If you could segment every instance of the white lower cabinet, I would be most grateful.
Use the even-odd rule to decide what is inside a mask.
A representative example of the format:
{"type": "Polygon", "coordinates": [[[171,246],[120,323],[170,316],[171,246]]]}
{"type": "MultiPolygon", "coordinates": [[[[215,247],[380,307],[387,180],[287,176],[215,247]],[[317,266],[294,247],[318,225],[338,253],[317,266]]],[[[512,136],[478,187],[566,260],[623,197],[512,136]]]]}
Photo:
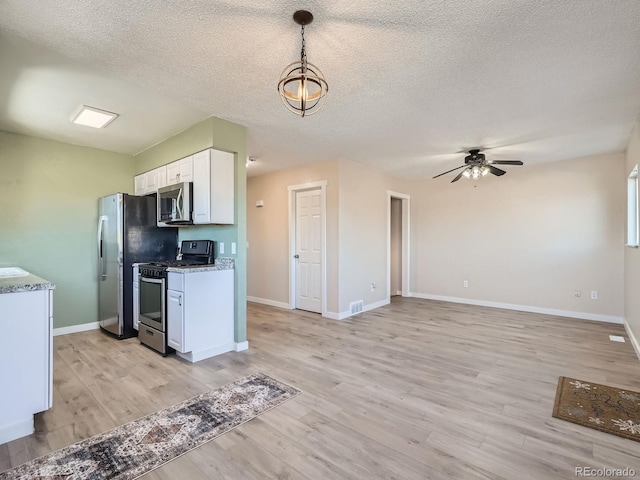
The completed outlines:
{"type": "Polygon", "coordinates": [[[45,289],[33,291],[0,294],[0,331],[5,341],[0,352],[0,384],[3,389],[0,412],[0,444],[31,434],[34,430],[33,415],[52,407],[52,355],[53,290],[45,289]]]}
{"type": "Polygon", "coordinates": [[[167,344],[175,349],[178,356],[194,362],[233,350],[235,346],[234,341],[234,270],[217,270],[211,271],[181,273],[168,271],[167,312],[167,344]]]}
{"type": "Polygon", "coordinates": [[[135,330],[139,330],[139,315],[140,311],[139,292],[139,279],[138,275],[139,271],[139,268],[136,264],[133,268],[133,327],[135,330]]]}
{"type": "Polygon", "coordinates": [[[169,319],[167,327],[167,342],[169,346],[179,352],[185,352],[184,345],[184,306],[182,301],[184,293],[168,289],[167,294],[167,318],[169,319]]]}

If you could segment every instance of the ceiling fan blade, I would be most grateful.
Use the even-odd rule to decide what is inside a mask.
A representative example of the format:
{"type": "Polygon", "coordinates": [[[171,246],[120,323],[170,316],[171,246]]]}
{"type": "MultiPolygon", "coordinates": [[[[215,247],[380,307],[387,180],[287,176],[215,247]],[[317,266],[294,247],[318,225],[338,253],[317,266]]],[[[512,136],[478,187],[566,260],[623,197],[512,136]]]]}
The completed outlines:
{"type": "Polygon", "coordinates": [[[487,162],[490,164],[503,165],[523,165],[523,162],[518,160],[497,160],[493,161],[491,161],[487,162]]]}
{"type": "Polygon", "coordinates": [[[434,179],[447,174],[454,171],[459,169],[462,168],[466,167],[466,165],[461,165],[463,166],[460,166],[445,172],[440,174],[433,177],[434,179]]]}
{"type": "Polygon", "coordinates": [[[464,172],[464,170],[458,174],[451,182],[452,183],[453,183],[459,180],[462,176],[464,172]]]}
{"type": "Polygon", "coordinates": [[[486,165],[489,167],[490,171],[493,175],[500,176],[504,175],[507,172],[493,166],[489,164],[490,165],[486,165]]]}

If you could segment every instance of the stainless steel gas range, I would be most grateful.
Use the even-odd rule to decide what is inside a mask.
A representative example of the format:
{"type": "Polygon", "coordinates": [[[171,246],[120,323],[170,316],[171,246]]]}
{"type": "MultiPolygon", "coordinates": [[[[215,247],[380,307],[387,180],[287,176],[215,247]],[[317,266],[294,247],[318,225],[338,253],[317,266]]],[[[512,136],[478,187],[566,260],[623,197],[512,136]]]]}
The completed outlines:
{"type": "Polygon", "coordinates": [[[197,240],[195,241],[182,241],[178,260],[143,264],[138,265],[139,275],[139,331],[138,336],[141,343],[150,347],[165,356],[172,351],[167,345],[167,305],[166,301],[167,281],[167,272],[169,267],[184,267],[214,263],[215,253],[215,242],[210,240],[197,240]]]}

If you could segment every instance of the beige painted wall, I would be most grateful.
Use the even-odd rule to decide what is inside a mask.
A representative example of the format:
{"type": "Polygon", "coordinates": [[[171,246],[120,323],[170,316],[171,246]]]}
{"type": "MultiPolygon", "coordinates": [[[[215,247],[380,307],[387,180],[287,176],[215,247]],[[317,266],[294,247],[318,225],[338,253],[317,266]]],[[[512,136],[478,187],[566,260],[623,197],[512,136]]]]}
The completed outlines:
{"type": "MultiPolygon", "coordinates": [[[[624,318],[636,341],[640,341],[640,249],[636,248],[625,248],[624,251],[624,318]]],[[[627,150],[625,163],[624,174],[625,178],[621,179],[619,186],[622,189],[626,189],[626,179],[635,165],[640,163],[640,123],[637,123],[631,135],[627,150]]]]}
{"type": "Polygon", "coordinates": [[[391,190],[400,193],[407,193],[406,181],[400,180],[368,167],[346,160],[340,160],[339,223],[339,266],[340,292],[339,313],[348,313],[350,302],[363,300],[365,306],[385,301],[388,297],[387,286],[387,262],[388,200],[387,191],[391,190]],[[376,283],[376,289],[371,292],[371,283],[376,283]]]}
{"type": "Polygon", "coordinates": [[[289,304],[289,247],[288,186],[327,180],[327,307],[330,312],[337,312],[338,304],[338,164],[338,159],[287,169],[261,176],[248,178],[247,187],[247,237],[249,245],[247,252],[247,296],[289,304]],[[259,208],[255,206],[258,200],[264,200],[264,206],[259,208]]]}
{"type": "Polygon", "coordinates": [[[500,178],[489,176],[477,182],[463,181],[453,184],[444,179],[415,182],[412,187],[412,234],[413,292],[621,317],[623,313],[624,215],[626,199],[624,188],[624,155],[612,154],[533,166],[511,167],[507,176],[500,178]],[[590,290],[598,290],[598,300],[590,300],[590,290]],[[574,296],[576,289],[582,292],[581,299],[574,296]],[[464,279],[469,280],[469,288],[463,288],[464,279]]]}
{"type": "Polygon", "coordinates": [[[101,150],[0,131],[0,266],[17,265],[56,284],[54,295],[54,327],[65,327],[98,321],[98,289],[96,251],[96,229],[98,213],[98,198],[117,192],[131,193],[133,187],[134,157],[101,150]]]}
{"type": "Polygon", "coordinates": [[[402,200],[397,198],[392,198],[390,208],[391,219],[390,230],[390,264],[391,274],[390,281],[391,295],[393,296],[402,291],[402,214],[402,200]]]}

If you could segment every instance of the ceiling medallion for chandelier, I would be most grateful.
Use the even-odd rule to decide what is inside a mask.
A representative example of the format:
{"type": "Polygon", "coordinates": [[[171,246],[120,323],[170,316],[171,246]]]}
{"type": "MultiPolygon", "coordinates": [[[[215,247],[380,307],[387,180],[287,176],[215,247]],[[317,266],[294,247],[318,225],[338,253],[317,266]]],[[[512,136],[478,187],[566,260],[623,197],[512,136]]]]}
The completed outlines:
{"type": "Polygon", "coordinates": [[[322,73],[317,66],[307,61],[304,36],[305,26],[313,22],[313,16],[309,11],[299,10],[294,13],[293,18],[295,22],[301,26],[302,45],[300,61],[289,64],[283,71],[278,84],[278,89],[284,104],[291,111],[302,117],[316,113],[323,104],[323,100],[328,92],[328,85],[322,73]]]}

